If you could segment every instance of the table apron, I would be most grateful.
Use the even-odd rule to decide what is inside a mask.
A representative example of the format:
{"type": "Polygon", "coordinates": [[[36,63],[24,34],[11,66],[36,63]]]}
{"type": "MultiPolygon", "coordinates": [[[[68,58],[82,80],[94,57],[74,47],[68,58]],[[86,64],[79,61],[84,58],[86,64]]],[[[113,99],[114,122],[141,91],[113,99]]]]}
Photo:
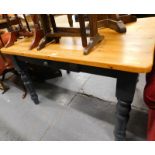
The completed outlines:
{"type": "Polygon", "coordinates": [[[21,56],[15,56],[19,61],[23,61],[28,62],[33,64],[37,64],[37,65],[49,67],[57,69],[62,69],[71,71],[76,72],[84,72],[92,74],[106,76],[110,77],[117,78],[124,76],[125,78],[128,77],[133,76],[138,74],[139,73],[135,73],[129,72],[116,70],[103,68],[96,67],[92,66],[88,66],[84,65],[76,64],[65,62],[61,62],[49,60],[38,59],[25,57],[21,56]]]}

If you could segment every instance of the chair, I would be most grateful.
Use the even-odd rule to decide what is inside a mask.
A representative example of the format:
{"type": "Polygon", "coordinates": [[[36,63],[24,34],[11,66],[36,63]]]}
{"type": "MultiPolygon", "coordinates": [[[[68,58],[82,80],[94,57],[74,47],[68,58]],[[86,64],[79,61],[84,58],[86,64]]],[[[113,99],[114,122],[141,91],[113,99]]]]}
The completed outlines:
{"type": "MultiPolygon", "coordinates": [[[[2,93],[4,93],[10,88],[3,83],[3,82],[5,78],[5,75],[9,72],[14,72],[13,62],[12,61],[10,57],[2,54],[1,52],[0,55],[0,76],[2,76],[1,80],[0,81],[0,89],[4,90],[3,91],[2,93]]],[[[3,33],[5,34],[1,34],[0,37],[1,39],[0,44],[0,48],[1,48],[6,44],[9,37],[9,33],[3,33]]]]}
{"type": "MultiPolygon", "coordinates": [[[[126,31],[126,27],[125,25],[126,23],[135,22],[137,19],[135,15],[125,14],[97,14],[97,22],[98,20],[97,24],[98,28],[102,28],[103,27],[112,29],[116,31],[117,32],[121,33],[125,33],[126,31]]],[[[88,20],[87,14],[86,16],[85,14],[85,19],[88,20]]],[[[78,16],[75,17],[76,21],[78,21],[78,16]]]]}
{"type": "MultiPolygon", "coordinates": [[[[27,31],[26,29],[23,25],[23,22],[22,24],[21,20],[17,14],[12,15],[4,14],[3,15],[3,25],[2,23],[0,24],[4,26],[3,27],[3,28],[7,28],[8,32],[10,33],[10,37],[7,43],[6,45],[5,43],[5,47],[8,47],[14,44],[14,43],[17,39],[18,38],[22,36],[27,37],[29,37],[33,35],[31,31],[30,33],[30,28],[25,15],[23,15],[25,22],[27,26],[27,31]],[[16,28],[15,26],[16,24],[16,28]]],[[[0,28],[2,28],[1,26],[0,28]]]]}
{"type": "Polygon", "coordinates": [[[44,14],[40,15],[39,15],[43,30],[44,34],[44,38],[41,41],[37,49],[39,50],[45,47],[46,44],[50,42],[54,42],[59,43],[59,39],[62,37],[77,37],[77,36],[81,37],[82,45],[84,48],[84,54],[88,54],[94,46],[102,40],[102,37],[98,34],[97,23],[97,16],[95,15],[88,15],[89,23],[89,27],[86,27],[85,24],[85,19],[83,14],[80,14],[78,15],[80,28],[70,27],[57,27],[54,15],[52,14],[48,15],[46,14],[42,15],[44,14]],[[87,38],[90,37],[90,41],[88,42],[87,43],[87,38]],[[51,26],[53,30],[52,32],[51,30],[51,26]]]}
{"type": "Polygon", "coordinates": [[[98,16],[98,28],[105,27],[110,28],[116,31],[117,32],[121,33],[125,33],[126,32],[126,28],[125,24],[130,22],[134,22],[136,21],[136,17],[132,15],[122,14],[123,15],[117,14],[106,14],[108,15],[104,14],[103,15],[101,14],[99,15],[98,16]]]}

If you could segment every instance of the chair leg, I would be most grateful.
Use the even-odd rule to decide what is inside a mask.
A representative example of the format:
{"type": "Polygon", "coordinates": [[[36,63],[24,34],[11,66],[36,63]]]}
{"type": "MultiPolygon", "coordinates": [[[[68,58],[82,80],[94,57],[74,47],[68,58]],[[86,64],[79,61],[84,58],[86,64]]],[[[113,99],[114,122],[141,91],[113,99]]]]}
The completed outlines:
{"type": "Polygon", "coordinates": [[[4,45],[4,43],[0,34],[0,40],[2,44],[2,48],[4,45]]]}
{"type": "Polygon", "coordinates": [[[12,46],[17,39],[16,34],[16,32],[10,32],[10,37],[6,45],[5,46],[5,47],[9,47],[12,46]]]}
{"type": "Polygon", "coordinates": [[[3,72],[1,81],[4,81],[5,79],[5,75],[9,72],[10,72],[14,73],[14,71],[15,73],[14,68],[9,68],[11,69],[7,69],[3,72]]]}
{"type": "Polygon", "coordinates": [[[0,79],[0,89],[3,90],[2,94],[3,94],[10,88],[8,86],[4,85],[4,84],[0,79]]]}
{"type": "Polygon", "coordinates": [[[68,16],[67,14],[68,20],[70,27],[74,27],[73,26],[72,14],[68,14],[68,16]]]}
{"type": "Polygon", "coordinates": [[[31,50],[39,45],[40,41],[43,37],[43,32],[44,31],[35,29],[34,34],[34,38],[30,47],[28,48],[31,50]]]}
{"type": "Polygon", "coordinates": [[[70,74],[70,70],[68,70],[70,69],[66,70],[67,74],[70,74]]]}

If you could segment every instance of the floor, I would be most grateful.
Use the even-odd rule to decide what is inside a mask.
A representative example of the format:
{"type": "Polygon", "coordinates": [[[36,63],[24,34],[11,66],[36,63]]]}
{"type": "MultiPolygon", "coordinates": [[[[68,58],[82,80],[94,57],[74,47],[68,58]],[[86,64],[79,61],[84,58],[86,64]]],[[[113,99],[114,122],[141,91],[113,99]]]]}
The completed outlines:
{"type": "MultiPolygon", "coordinates": [[[[50,141],[59,140],[71,141],[76,140],[81,141],[86,140],[101,141],[114,140],[113,134],[115,113],[115,101],[105,100],[112,95],[107,93],[111,91],[109,87],[105,87],[105,85],[101,85],[100,79],[104,77],[82,73],[73,73],[67,74],[64,70],[62,77],[49,80],[44,83],[35,83],[35,87],[39,96],[40,104],[35,106],[31,100],[29,94],[25,99],[21,99],[23,94],[22,90],[16,87],[13,83],[9,82],[10,87],[9,91],[4,94],[0,94],[0,140],[52,140],[50,141]],[[100,97],[101,95],[107,97],[106,99],[100,97]],[[91,95],[94,93],[96,95],[91,95]]],[[[127,140],[146,140],[147,112],[142,108],[133,108],[128,126],[127,135],[127,140]]],[[[108,77],[106,80],[110,83],[114,83],[115,81],[111,82],[108,77]]]]}

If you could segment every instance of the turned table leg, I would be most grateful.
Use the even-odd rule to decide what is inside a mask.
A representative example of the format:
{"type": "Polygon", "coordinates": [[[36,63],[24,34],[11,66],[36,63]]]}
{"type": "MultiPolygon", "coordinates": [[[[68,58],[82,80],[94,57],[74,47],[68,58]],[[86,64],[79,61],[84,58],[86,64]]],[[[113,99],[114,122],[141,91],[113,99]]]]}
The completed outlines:
{"type": "Polygon", "coordinates": [[[34,102],[35,104],[39,104],[39,102],[38,97],[34,88],[31,80],[28,74],[27,69],[25,62],[18,61],[17,57],[15,56],[13,56],[13,60],[15,67],[17,71],[21,76],[21,78],[27,90],[30,94],[31,98],[34,102]]]}
{"type": "Polygon", "coordinates": [[[115,138],[115,140],[125,140],[126,136],[126,132],[127,124],[129,119],[130,109],[131,111],[131,106],[133,99],[136,87],[137,80],[138,76],[138,74],[130,73],[122,73],[118,76],[117,80],[116,91],[116,95],[118,102],[116,108],[116,113],[115,128],[114,132],[115,138]]]}

